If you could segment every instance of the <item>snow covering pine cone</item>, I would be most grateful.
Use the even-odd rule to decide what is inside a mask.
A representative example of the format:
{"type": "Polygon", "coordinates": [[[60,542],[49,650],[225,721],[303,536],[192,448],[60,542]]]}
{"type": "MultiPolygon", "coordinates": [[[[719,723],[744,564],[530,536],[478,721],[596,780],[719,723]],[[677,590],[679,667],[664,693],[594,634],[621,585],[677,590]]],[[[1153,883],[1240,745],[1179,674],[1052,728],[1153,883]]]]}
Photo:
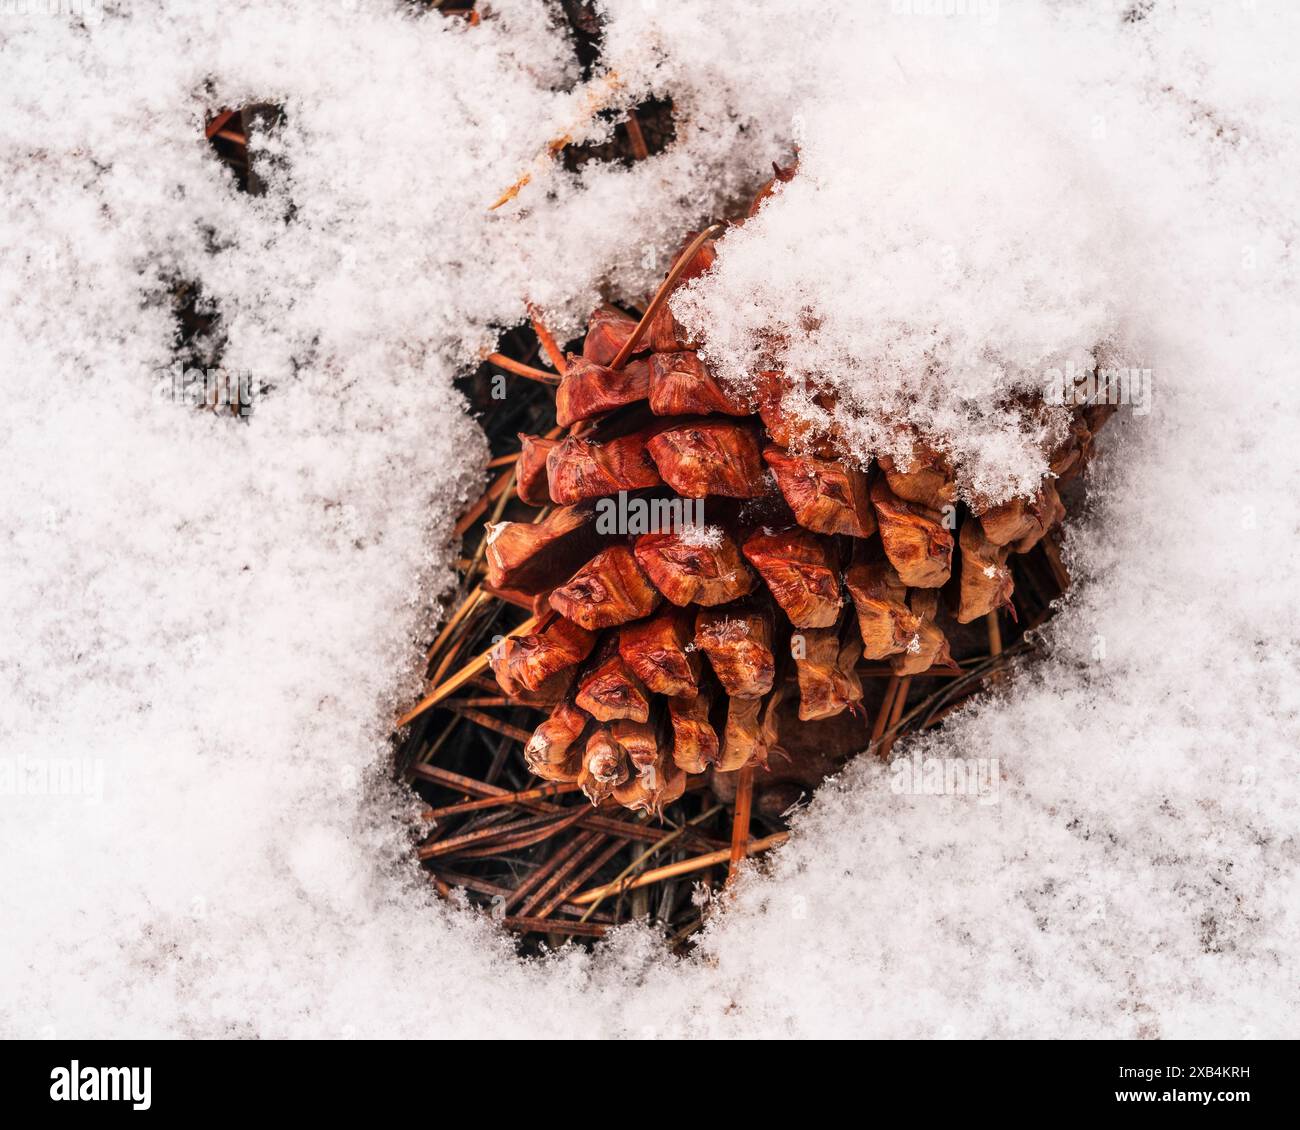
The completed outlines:
{"type": "MultiPolygon", "coordinates": [[[[781,372],[758,372],[751,395],[739,395],[715,376],[662,302],[624,364],[620,355],[638,324],[612,307],[591,316],[580,357],[572,355],[555,397],[562,438],[524,436],[516,471],[519,498],[530,505],[555,507],[537,522],[501,522],[487,534],[488,588],[535,610],[531,634],[503,639],[491,654],[491,666],[505,694],[552,710],[524,748],[528,768],[547,781],[577,782],[588,798],[657,814],[685,791],[688,776],[763,766],[780,746],[778,707],[787,696],[797,697],[799,721],[821,720],[851,710],[865,719],[859,661],[887,661],[899,677],[954,665],[939,619],[941,604],[963,625],[1013,604],[1009,554],[1028,552],[1065,513],[1054,483],[1079,472],[1101,417],[1077,418],[1072,436],[1051,458],[1052,472],[1036,498],[1011,500],[958,520],[956,475],[945,457],[916,436],[909,461],[881,457],[870,469],[855,464],[830,433],[817,433],[785,406],[791,385],[781,372]]],[[[675,285],[708,271],[714,260],[708,240],[696,251],[675,285]]]]}

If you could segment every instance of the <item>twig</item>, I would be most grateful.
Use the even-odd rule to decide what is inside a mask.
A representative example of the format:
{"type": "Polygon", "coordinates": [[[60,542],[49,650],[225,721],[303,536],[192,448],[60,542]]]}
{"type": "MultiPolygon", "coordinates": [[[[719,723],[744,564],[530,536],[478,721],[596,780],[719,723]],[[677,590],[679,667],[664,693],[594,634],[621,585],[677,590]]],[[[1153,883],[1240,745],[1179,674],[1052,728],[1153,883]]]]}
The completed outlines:
{"type": "Polygon", "coordinates": [[[466,642],[465,637],[461,636],[452,642],[429,677],[429,681],[436,686],[443,678],[460,653],[466,642]]]}
{"type": "Polygon", "coordinates": [[[947,716],[963,707],[970,696],[966,696],[935,711],[923,719],[919,728],[923,730],[929,729],[941,723],[947,716]]]}

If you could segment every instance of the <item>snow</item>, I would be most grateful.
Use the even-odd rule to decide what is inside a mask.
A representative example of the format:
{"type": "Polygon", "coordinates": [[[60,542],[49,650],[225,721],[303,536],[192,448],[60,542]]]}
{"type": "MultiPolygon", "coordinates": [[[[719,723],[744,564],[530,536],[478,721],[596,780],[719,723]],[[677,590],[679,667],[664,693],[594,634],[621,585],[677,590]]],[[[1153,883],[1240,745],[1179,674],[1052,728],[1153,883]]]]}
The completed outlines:
{"type": "Polygon", "coordinates": [[[677,534],[677,540],[684,545],[703,548],[717,548],[722,545],[724,533],[721,527],[713,525],[697,525],[689,524],[682,527],[677,534]]]}
{"type": "Polygon", "coordinates": [[[851,434],[865,459],[881,451],[905,457],[911,445],[899,422],[912,423],[955,457],[967,495],[1032,494],[1047,467],[1040,440],[1063,440],[1069,412],[1056,410],[1056,431],[1043,433],[1008,404],[1017,393],[1041,393],[1049,367],[1092,361],[1094,348],[1115,334],[1120,310],[1126,309],[1128,235],[1111,201],[1101,156],[1068,134],[1013,82],[981,83],[958,79],[931,60],[919,71],[909,62],[903,78],[892,66],[845,98],[809,112],[800,129],[800,171],[744,230],[724,243],[719,270],[673,305],[687,325],[707,337],[710,353],[725,375],[739,382],[758,368],[779,368],[833,387],[855,422],[851,434]],[[1010,115],[999,111],[1023,99],[1023,109],[1010,115]]]}
{"type": "Polygon", "coordinates": [[[1284,3],[1107,5],[824,5],[807,21],[784,5],[612,3],[604,57],[620,83],[586,87],[548,7],[500,0],[477,28],[397,4],[102,5],[12,6],[0,15],[7,208],[0,226],[0,356],[4,356],[0,841],[8,865],[0,919],[0,1032],[15,1036],[405,1036],[463,1035],[1295,1036],[1297,1011],[1297,577],[1295,260],[1298,14],[1284,3]],[[418,690],[413,673],[449,575],[454,514],[481,480],[486,447],[450,380],[534,301],[562,333],[575,328],[603,291],[634,297],[653,287],[682,235],[742,196],[799,143],[801,173],[721,249],[719,271],[675,300],[721,365],[741,363],[765,328],[787,333],[791,358],[841,391],[864,449],[888,450],[883,412],[943,430],[977,488],[1023,490],[1041,471],[1024,421],[998,403],[1071,362],[1152,368],[1150,413],[1123,412],[1104,432],[1085,513],[1072,517],[1066,551],[1076,589],[1044,634],[1051,654],[925,741],[899,743],[895,754],[1000,766],[995,798],[892,789],[888,766],[856,762],[798,814],[793,839],[715,905],[698,954],[672,960],[644,928],[530,964],[488,919],[434,897],[408,854],[415,805],[387,780],[390,719],[418,690]],[[222,321],[224,367],[259,388],[248,420],[198,411],[156,391],[174,358],[173,280],[196,281],[222,321]],[[576,177],[537,159],[597,95],[618,109],[651,94],[674,98],[679,140],[633,169],[591,163],[576,177]],[[239,194],[200,137],[206,112],[255,98],[285,106],[267,196],[239,194]],[[486,208],[524,172],[533,178],[495,213],[486,208]]]}

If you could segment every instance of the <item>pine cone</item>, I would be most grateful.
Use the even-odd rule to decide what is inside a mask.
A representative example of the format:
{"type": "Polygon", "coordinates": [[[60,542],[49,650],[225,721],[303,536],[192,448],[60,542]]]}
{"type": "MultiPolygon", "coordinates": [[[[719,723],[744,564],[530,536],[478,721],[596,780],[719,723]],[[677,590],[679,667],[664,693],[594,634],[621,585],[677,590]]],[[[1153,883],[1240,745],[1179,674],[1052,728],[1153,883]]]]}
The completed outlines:
{"type": "MultiPolygon", "coordinates": [[[[967,623],[1013,604],[1009,555],[1027,552],[1065,512],[1051,479],[1035,498],[967,508],[958,504],[957,473],[944,454],[915,435],[909,459],[880,458],[875,468],[863,468],[841,449],[833,426],[834,397],[818,392],[810,399],[827,413],[827,428],[789,410],[790,385],[779,371],[755,373],[756,395],[740,395],[715,375],[662,303],[621,365],[638,323],[608,306],[593,313],[580,356],[572,357],[556,394],[557,421],[572,432],[560,439],[524,435],[517,470],[518,495],[526,504],[557,506],[542,522],[504,523],[492,529],[487,550],[488,588],[538,610],[538,627],[530,634],[501,641],[491,664],[504,694],[555,704],[524,750],[528,766],[545,780],[575,782],[595,805],[608,801],[653,814],[681,795],[689,776],[765,766],[781,746],[782,717],[817,722],[851,712],[867,730],[859,661],[887,661],[900,677],[954,665],[942,623],[967,623]],[[594,506],[624,490],[646,499],[704,499],[710,524],[657,531],[600,532],[594,506]]],[[[1055,476],[1078,474],[1102,417],[1078,413],[1069,440],[1048,456],[1055,476]]],[[[712,266],[713,246],[706,242],[678,278],[678,284],[712,266]]],[[[802,780],[788,756],[790,782],[802,780]]]]}

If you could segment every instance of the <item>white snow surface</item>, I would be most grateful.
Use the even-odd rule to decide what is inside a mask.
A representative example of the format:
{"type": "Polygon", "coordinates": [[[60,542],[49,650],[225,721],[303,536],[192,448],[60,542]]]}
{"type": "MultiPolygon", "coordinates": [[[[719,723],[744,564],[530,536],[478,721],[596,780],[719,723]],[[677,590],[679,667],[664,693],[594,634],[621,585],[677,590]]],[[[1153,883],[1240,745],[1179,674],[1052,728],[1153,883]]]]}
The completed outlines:
{"type": "Polygon", "coordinates": [[[544,4],[497,0],[480,26],[391,3],[122,4],[85,2],[0,7],[0,131],[7,205],[0,229],[0,354],[3,359],[0,692],[0,1032],[12,1036],[1296,1036],[1298,1024],[1297,668],[1296,261],[1299,12],[1289,3],[828,3],[805,15],[785,3],[610,1],[604,61],[620,82],[583,88],[570,44],[544,4]],[[598,948],[524,962],[487,918],[436,898],[411,858],[413,801],[388,781],[391,718],[418,690],[414,672],[448,574],[454,516],[481,481],[486,446],[450,381],[535,301],[562,331],[574,330],[603,290],[636,298],[651,288],[683,235],[751,189],[799,144],[801,173],[721,249],[719,270],[676,300],[720,364],[739,364],[766,327],[781,326],[796,353],[865,409],[863,447],[882,446],[885,412],[948,429],[986,485],[1031,486],[1039,472],[1018,420],[1000,415],[994,399],[1106,341],[1154,368],[1153,411],[1108,425],[1085,513],[1071,516],[1067,552],[1078,583],[1046,634],[1051,653],[922,743],[901,743],[895,754],[999,759],[998,800],[895,793],[887,767],[856,762],[798,816],[793,839],[715,904],[698,953],[673,960],[647,928],[628,926],[598,948]],[[166,401],[154,389],[175,348],[168,280],[198,280],[226,335],[224,364],[268,386],[245,423],[166,401]],[[593,164],[578,178],[537,160],[549,140],[584,121],[595,91],[612,89],[615,109],[654,93],[675,99],[678,141],[634,169],[593,164]],[[252,99],[286,107],[268,195],[241,195],[201,137],[206,113],[252,99]],[[535,178],[499,212],[486,207],[528,168],[535,178]]]}

